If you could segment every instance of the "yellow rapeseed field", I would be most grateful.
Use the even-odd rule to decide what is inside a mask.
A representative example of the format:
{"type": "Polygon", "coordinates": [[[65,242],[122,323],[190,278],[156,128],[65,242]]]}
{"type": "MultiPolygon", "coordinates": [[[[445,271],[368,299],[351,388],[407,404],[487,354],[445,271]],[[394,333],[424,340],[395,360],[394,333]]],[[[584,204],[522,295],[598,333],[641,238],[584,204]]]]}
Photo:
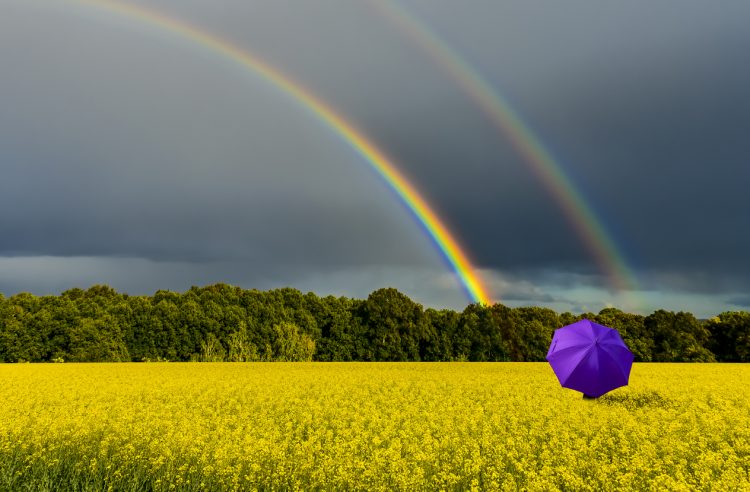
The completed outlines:
{"type": "Polygon", "coordinates": [[[544,363],[157,363],[143,364],[94,364],[0,365],[0,490],[316,490],[750,490],[750,365],[688,364],[635,364],[629,387],[619,389],[596,401],[582,400],[580,393],[560,388],[550,368],[544,363]]]}

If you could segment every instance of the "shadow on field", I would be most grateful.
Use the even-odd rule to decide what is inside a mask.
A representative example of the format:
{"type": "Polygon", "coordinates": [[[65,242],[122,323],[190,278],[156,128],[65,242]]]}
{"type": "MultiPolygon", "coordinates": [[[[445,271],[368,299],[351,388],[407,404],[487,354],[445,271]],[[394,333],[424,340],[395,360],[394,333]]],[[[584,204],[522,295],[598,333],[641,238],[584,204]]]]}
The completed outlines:
{"type": "Polygon", "coordinates": [[[672,407],[674,402],[655,391],[631,391],[604,395],[597,400],[598,402],[612,406],[620,406],[629,410],[633,410],[641,408],[668,408],[672,407]]]}

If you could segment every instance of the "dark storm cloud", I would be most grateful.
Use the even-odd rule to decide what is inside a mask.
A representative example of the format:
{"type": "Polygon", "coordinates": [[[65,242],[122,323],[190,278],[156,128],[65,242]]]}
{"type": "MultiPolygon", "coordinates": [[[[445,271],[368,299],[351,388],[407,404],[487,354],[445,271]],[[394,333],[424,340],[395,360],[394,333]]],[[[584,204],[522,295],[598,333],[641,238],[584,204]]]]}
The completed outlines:
{"type": "MultiPolygon", "coordinates": [[[[646,269],[684,270],[710,274],[750,273],[746,252],[750,247],[750,231],[745,226],[750,208],[746,193],[750,170],[746,160],[750,147],[746,134],[750,124],[750,100],[745,89],[750,82],[750,69],[744,64],[733,32],[717,40],[706,34],[697,34],[698,39],[683,51],[667,54],[644,53],[642,65],[638,70],[623,71],[620,79],[600,88],[585,82],[586,95],[573,93],[561,113],[572,115],[561,134],[567,137],[566,154],[573,157],[581,183],[606,216],[612,217],[619,240],[628,246],[637,266],[646,269]]],[[[744,45],[750,44],[750,37],[745,37],[744,45]]]]}
{"type": "Polygon", "coordinates": [[[727,300],[727,304],[738,306],[744,308],[750,308],[750,295],[746,295],[742,296],[738,296],[727,300]]]}
{"type": "MultiPolygon", "coordinates": [[[[5,110],[0,120],[4,178],[0,187],[3,235],[0,248],[3,255],[107,256],[188,261],[243,261],[256,271],[277,271],[280,265],[302,268],[324,265],[418,264],[435,260],[423,256],[430,244],[364,161],[305,112],[273,88],[235,66],[196,56],[194,48],[184,51],[149,35],[135,40],[128,29],[100,32],[111,26],[86,22],[68,38],[70,27],[54,30],[51,25],[82,24],[78,18],[57,13],[46,27],[37,25],[40,48],[26,53],[13,48],[26,31],[9,20],[3,56],[20,68],[7,74],[4,96],[5,110]]],[[[19,15],[19,20],[31,22],[29,15],[19,15]]]]}
{"type": "MultiPolygon", "coordinates": [[[[710,292],[726,283],[750,288],[750,228],[746,227],[750,206],[746,193],[750,178],[748,129],[750,125],[750,66],[744,62],[750,35],[741,20],[750,13],[747,3],[730,3],[720,10],[702,3],[659,4],[636,2],[611,7],[592,3],[524,7],[513,2],[495,6],[497,15],[473,16],[470,10],[445,3],[418,5],[437,27],[467,52],[495,86],[500,87],[552,151],[630,262],[647,280],[660,276],[669,282],[660,286],[710,292]],[[434,15],[442,8],[445,18],[434,15]]],[[[408,164],[453,169],[453,177],[444,172],[442,182],[474,183],[471,193],[452,194],[444,185],[425,180],[440,204],[449,203],[448,214],[483,266],[519,271],[542,264],[591,273],[590,252],[547,191],[530,177],[529,170],[501,136],[486,137],[476,123],[464,125],[466,135],[446,128],[445,122],[419,124],[415,117],[399,119],[411,123],[388,140],[400,148],[399,155],[412,155],[408,164]],[[431,156],[423,135],[432,129],[439,148],[431,156]],[[472,140],[481,131],[483,146],[472,140]],[[463,160],[460,149],[471,149],[463,160]]]]}
{"type": "MultiPolygon", "coordinates": [[[[15,274],[35,256],[86,258],[92,274],[79,281],[121,278],[128,288],[146,289],[222,280],[269,286],[281,281],[344,294],[348,285],[358,292],[394,282],[424,301],[456,306],[456,285],[436,280],[444,265],[402,205],[356,154],[288,97],[251,74],[207,52],[152,29],[101,14],[19,1],[0,5],[0,61],[4,70],[0,92],[0,256],[19,258],[5,265],[3,291],[10,292],[24,280],[15,274]],[[127,278],[126,271],[140,272],[139,279],[127,278]]],[[[750,290],[750,230],[747,226],[750,141],[750,66],[745,61],[750,35],[745,26],[750,4],[725,1],[720,7],[702,2],[559,3],[414,1],[405,3],[505,94],[553,153],[635,269],[645,289],[688,309],[694,295],[723,294],[722,301],[704,301],[701,310],[719,309],[750,290]]],[[[218,33],[261,56],[334,105],[386,151],[429,200],[504,300],[572,309],[608,304],[608,282],[560,206],[509,142],[430,58],[371,5],[341,1],[211,2],[162,0],[147,3],[218,33]]],[[[49,260],[61,279],[72,272],[49,260]]]]}

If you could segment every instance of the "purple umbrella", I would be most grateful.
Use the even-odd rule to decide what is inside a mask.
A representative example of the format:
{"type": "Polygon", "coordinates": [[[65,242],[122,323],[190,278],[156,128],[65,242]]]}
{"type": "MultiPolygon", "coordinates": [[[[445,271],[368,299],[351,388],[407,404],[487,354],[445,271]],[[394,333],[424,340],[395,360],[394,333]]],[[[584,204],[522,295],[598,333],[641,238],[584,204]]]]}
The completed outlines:
{"type": "Polygon", "coordinates": [[[584,319],[556,330],[546,357],[562,386],[584,393],[584,397],[596,398],[616,388],[627,385],[634,357],[617,330],[584,319]]]}

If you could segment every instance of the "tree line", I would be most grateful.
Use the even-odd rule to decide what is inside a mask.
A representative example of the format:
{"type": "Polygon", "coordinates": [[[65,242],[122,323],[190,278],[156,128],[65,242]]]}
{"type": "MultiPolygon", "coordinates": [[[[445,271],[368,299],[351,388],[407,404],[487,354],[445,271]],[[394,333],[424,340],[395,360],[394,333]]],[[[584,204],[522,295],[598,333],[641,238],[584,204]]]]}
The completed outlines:
{"type": "Polygon", "coordinates": [[[708,320],[698,320],[692,313],[658,310],[647,316],[628,313],[610,307],[597,313],[558,313],[548,308],[471,304],[462,311],[426,309],[393,287],[374,291],[364,300],[330,296],[323,297],[289,288],[263,292],[219,284],[200,288],[196,286],[183,293],[161,290],[150,296],[131,296],[100,285],[85,290],[74,288],[55,296],[36,296],[25,292],[7,298],[0,294],[0,362],[205,361],[544,361],[554,329],[585,318],[618,330],[638,361],[673,362],[750,362],[750,313],[744,311],[726,312],[708,320]]]}

